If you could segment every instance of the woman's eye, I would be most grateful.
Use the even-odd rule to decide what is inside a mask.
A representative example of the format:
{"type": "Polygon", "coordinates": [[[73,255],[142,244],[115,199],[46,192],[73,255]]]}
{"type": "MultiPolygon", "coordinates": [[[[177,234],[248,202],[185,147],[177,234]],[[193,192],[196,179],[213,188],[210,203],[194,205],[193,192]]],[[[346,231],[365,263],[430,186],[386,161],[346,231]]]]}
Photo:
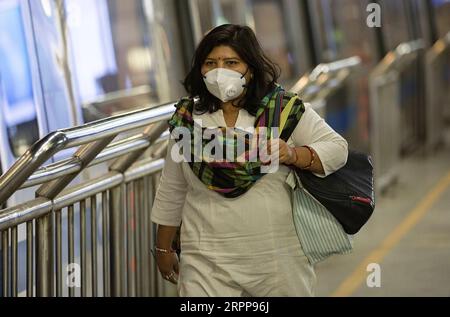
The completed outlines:
{"type": "Polygon", "coordinates": [[[207,66],[213,66],[214,64],[214,62],[210,61],[206,61],[205,64],[207,66]]]}
{"type": "Polygon", "coordinates": [[[236,61],[227,61],[227,64],[231,66],[237,65],[239,63],[236,61]]]}

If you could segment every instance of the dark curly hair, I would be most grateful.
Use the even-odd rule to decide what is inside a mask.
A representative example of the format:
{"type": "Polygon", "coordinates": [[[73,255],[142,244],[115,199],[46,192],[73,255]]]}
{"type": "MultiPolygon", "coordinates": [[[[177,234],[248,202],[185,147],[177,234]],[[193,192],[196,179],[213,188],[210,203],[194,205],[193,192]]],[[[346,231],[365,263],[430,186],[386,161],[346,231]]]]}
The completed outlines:
{"type": "Polygon", "coordinates": [[[253,75],[252,79],[247,85],[247,91],[246,96],[233,106],[246,109],[250,114],[255,115],[263,98],[276,87],[276,83],[280,75],[280,68],[269,59],[265,54],[252,29],[246,26],[230,24],[226,24],[215,28],[206,35],[199,45],[195,53],[192,63],[192,67],[183,84],[191,98],[200,97],[200,102],[195,105],[195,111],[202,114],[207,112],[213,113],[219,110],[221,105],[221,101],[210,93],[205,85],[201,71],[202,66],[207,57],[215,47],[223,45],[232,48],[249,67],[253,75]]]}

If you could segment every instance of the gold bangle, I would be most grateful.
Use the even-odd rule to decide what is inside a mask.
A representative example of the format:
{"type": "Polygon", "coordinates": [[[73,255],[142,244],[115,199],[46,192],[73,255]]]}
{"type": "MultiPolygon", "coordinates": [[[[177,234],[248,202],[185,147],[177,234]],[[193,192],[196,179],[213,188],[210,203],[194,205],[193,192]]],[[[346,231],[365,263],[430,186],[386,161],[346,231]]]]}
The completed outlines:
{"type": "Polygon", "coordinates": [[[176,253],[175,252],[174,250],[169,250],[157,247],[155,247],[155,251],[160,252],[166,254],[176,253]]]}

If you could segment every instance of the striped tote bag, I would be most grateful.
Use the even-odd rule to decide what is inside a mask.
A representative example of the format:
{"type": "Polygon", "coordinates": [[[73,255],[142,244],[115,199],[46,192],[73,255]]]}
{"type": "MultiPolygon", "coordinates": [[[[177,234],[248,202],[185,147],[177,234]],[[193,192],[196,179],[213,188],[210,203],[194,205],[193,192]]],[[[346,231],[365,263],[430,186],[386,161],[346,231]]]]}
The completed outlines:
{"type": "Polygon", "coordinates": [[[325,259],[334,254],[349,254],[353,249],[351,236],[346,233],[341,225],[327,209],[306,190],[295,172],[292,170],[287,178],[286,182],[292,189],[293,217],[294,223],[299,240],[305,254],[311,264],[315,264],[325,259]]]}

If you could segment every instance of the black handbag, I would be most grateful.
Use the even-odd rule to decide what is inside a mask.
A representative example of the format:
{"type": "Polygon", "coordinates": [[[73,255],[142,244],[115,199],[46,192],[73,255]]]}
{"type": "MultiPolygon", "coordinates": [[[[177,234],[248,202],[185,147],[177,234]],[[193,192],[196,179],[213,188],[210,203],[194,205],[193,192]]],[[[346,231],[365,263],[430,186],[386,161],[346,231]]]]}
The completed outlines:
{"type": "Polygon", "coordinates": [[[308,171],[296,169],[296,172],[300,179],[304,188],[322,204],[338,221],[343,227],[344,231],[348,234],[356,234],[371,216],[375,208],[373,166],[371,157],[362,153],[351,150],[350,149],[347,164],[336,172],[324,178],[318,177],[308,171]]]}

